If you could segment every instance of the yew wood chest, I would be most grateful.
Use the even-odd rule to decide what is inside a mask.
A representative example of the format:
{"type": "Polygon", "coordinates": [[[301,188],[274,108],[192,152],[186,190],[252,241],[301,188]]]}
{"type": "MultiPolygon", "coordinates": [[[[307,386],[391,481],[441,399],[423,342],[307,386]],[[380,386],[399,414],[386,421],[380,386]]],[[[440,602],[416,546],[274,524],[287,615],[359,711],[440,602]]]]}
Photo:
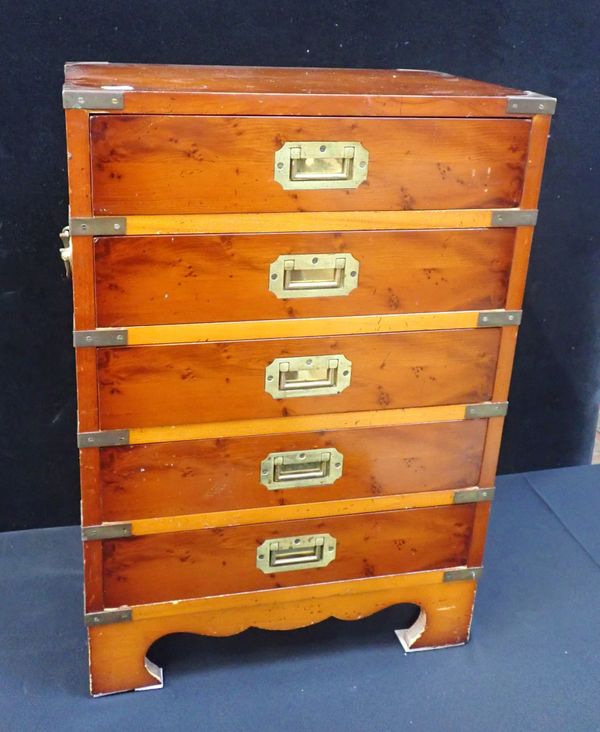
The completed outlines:
{"type": "Polygon", "coordinates": [[[83,63],[66,65],[65,98],[71,214],[62,255],[73,274],[85,582],[85,620],[89,633],[91,690],[94,695],[162,685],[162,671],[144,657],[158,637],[178,631],[225,636],[249,628],[292,629],[333,616],[351,621],[395,604],[412,603],[421,611],[412,627],[395,630],[405,651],[462,644],[468,639],[486,532],[549,127],[555,99],[435,72],[161,66],[83,63]]]}

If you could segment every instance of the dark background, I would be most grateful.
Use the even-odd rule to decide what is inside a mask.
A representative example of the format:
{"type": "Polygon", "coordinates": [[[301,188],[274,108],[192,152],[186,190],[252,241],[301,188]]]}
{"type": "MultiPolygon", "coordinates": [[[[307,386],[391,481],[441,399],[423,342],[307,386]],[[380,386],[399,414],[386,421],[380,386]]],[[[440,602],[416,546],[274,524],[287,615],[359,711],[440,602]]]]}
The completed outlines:
{"type": "Polygon", "coordinates": [[[3,80],[1,113],[4,118],[0,147],[0,335],[2,366],[0,388],[0,530],[78,523],[78,499],[74,367],[71,339],[71,289],[58,256],[58,233],[68,220],[63,117],[60,94],[64,61],[105,61],[204,64],[421,68],[438,70],[556,96],[560,100],[553,124],[525,306],[500,467],[502,473],[586,463],[590,461],[597,410],[600,364],[600,298],[595,293],[600,277],[600,256],[596,242],[599,225],[599,41],[600,6],[596,0],[566,3],[485,1],[456,3],[385,0],[381,2],[284,0],[278,2],[174,0],[109,3],[58,0],[2,4],[0,58],[3,80]]]}

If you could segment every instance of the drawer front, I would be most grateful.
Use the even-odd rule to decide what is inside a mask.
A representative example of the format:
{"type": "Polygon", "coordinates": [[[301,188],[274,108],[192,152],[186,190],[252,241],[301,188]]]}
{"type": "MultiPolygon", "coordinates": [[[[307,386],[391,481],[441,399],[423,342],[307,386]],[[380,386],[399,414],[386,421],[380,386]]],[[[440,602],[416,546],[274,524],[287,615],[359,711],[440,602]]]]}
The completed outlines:
{"type": "MultiPolygon", "coordinates": [[[[91,141],[93,206],[95,215],[174,214],[234,212],[261,212],[481,208],[515,207],[520,203],[531,121],[525,119],[341,118],[227,117],[110,114],[91,116],[91,141]],[[339,141],[359,142],[368,153],[367,179],[355,188],[296,189],[286,190],[275,178],[277,152],[287,143],[324,140],[326,146],[339,141]]],[[[330,160],[333,169],[341,159],[335,153],[330,160]]],[[[294,175],[287,162],[282,171],[294,175]]]]}
{"type": "Polygon", "coordinates": [[[499,327],[457,331],[438,331],[335,337],[253,341],[164,346],[109,348],[98,349],[99,408],[101,429],[159,426],[295,415],[482,402],[491,398],[500,338],[499,327]],[[274,397],[273,393],[286,394],[285,398],[274,397]],[[342,388],[338,393],[322,393],[342,388]]]}
{"type": "Polygon", "coordinates": [[[266,507],[469,487],[478,484],[487,425],[485,419],[452,422],[408,425],[391,427],[178,442],[106,448],[100,454],[100,481],[104,521],[125,521],[133,519],[266,507]]]}
{"type": "Polygon", "coordinates": [[[262,524],[130,538],[103,542],[104,600],[107,607],[234,593],[465,565],[475,516],[475,504],[449,506],[340,517],[262,524]],[[335,558],[326,566],[292,569],[294,559],[290,558],[287,571],[264,572],[257,567],[257,548],[270,539],[294,537],[320,536],[326,533],[336,541],[335,558]]]}
{"type": "Polygon", "coordinates": [[[390,312],[423,312],[504,308],[514,243],[515,229],[451,231],[361,232],[292,235],[111,237],[97,239],[94,249],[98,327],[311,317],[374,314],[390,312]],[[349,255],[359,264],[356,268],[340,257],[349,255]]]}

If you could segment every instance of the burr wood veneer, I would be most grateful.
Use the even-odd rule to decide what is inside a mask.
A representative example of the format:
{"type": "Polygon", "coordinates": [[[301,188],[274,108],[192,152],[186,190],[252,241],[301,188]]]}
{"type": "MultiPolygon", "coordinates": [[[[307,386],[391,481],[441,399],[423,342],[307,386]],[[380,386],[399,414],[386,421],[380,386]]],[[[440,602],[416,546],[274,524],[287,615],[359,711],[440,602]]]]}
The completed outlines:
{"type": "Polygon", "coordinates": [[[433,72],[159,66],[85,63],[67,65],[65,89],[71,220],[63,258],[73,273],[85,581],[91,691],[95,695],[162,685],[162,672],[144,656],[154,640],[175,631],[227,636],[250,627],[291,630],[331,616],[351,620],[398,603],[416,603],[422,611],[415,625],[396,632],[405,651],[460,644],[468,639],[475,591],[480,572],[540,184],[553,98],[433,72]]]}

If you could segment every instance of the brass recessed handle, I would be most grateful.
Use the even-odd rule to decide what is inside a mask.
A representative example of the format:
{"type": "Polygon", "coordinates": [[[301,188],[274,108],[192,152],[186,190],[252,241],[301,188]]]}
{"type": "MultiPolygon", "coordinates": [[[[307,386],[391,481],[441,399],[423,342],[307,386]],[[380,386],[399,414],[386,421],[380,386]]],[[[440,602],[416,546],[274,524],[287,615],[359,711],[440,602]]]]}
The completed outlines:
{"type": "Polygon", "coordinates": [[[357,287],[360,267],[359,262],[350,254],[336,254],[282,255],[270,265],[269,276],[269,289],[280,299],[341,296],[347,295],[357,287]]]}
{"type": "Polygon", "coordinates": [[[334,448],[279,452],[271,453],[261,462],[260,471],[260,482],[269,490],[277,490],[293,488],[318,487],[332,484],[342,475],[343,467],[343,455],[334,448]]]}
{"type": "Polygon", "coordinates": [[[275,398],[307,397],[311,396],[334,395],[349,387],[351,379],[352,363],[341,354],[334,355],[285,358],[277,358],[267,366],[265,374],[265,391],[275,398]]]}
{"type": "Polygon", "coordinates": [[[315,189],[356,188],[367,178],[369,153],[358,141],[305,141],[303,142],[286,142],[275,154],[275,163],[274,178],[285,190],[315,189]]]}
{"type": "Polygon", "coordinates": [[[277,572],[325,567],[335,559],[337,544],[336,539],[327,533],[321,534],[267,539],[257,548],[256,557],[256,567],[267,575],[277,572]]]}

